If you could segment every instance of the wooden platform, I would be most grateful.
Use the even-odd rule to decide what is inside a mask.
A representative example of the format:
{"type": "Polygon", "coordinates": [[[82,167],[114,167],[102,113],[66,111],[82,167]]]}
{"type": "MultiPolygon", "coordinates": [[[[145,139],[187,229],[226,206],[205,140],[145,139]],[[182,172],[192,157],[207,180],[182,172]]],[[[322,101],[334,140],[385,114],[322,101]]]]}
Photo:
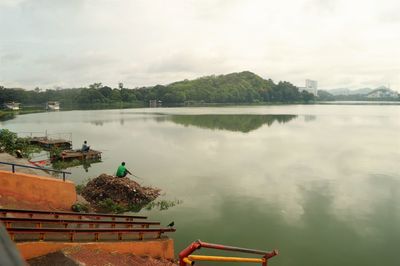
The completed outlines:
{"type": "Polygon", "coordinates": [[[58,147],[66,149],[70,149],[72,146],[72,142],[67,140],[61,139],[52,139],[45,137],[34,137],[30,139],[30,141],[32,144],[36,144],[48,149],[56,147],[58,148],[58,147]]]}
{"type": "Polygon", "coordinates": [[[86,152],[84,152],[77,150],[64,150],[60,155],[62,160],[78,159],[79,160],[97,160],[101,159],[101,152],[99,151],[94,150],[90,150],[86,152]]]}

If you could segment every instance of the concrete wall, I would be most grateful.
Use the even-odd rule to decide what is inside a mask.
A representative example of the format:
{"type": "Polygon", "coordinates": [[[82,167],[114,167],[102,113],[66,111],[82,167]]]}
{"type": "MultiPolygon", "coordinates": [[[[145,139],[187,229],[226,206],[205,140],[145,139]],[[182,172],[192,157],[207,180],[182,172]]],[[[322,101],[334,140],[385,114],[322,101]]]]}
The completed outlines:
{"type": "Polygon", "coordinates": [[[99,250],[121,254],[134,254],[138,256],[149,256],[155,258],[174,259],[174,244],[173,240],[168,238],[169,239],[151,240],[147,240],[131,242],[127,241],[115,242],[97,242],[81,243],[59,242],[31,242],[17,243],[17,247],[23,258],[27,260],[33,258],[41,256],[58,251],[63,249],[83,247],[87,249],[99,250]]]}
{"type": "Polygon", "coordinates": [[[1,202],[6,207],[10,207],[5,204],[6,200],[19,203],[18,205],[35,206],[39,209],[46,210],[70,210],[72,205],[76,202],[77,196],[74,183],[70,181],[62,181],[62,179],[51,178],[28,174],[20,173],[14,173],[7,171],[0,171],[0,195],[2,199],[1,202]]]}

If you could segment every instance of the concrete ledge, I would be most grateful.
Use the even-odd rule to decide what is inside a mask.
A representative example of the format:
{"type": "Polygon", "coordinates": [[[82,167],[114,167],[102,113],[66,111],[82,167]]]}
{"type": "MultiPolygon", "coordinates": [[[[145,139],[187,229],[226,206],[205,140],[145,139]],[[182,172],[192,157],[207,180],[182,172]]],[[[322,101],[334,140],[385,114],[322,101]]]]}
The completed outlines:
{"type": "Polygon", "coordinates": [[[51,209],[70,210],[71,206],[76,202],[77,196],[74,183],[70,181],[64,181],[54,178],[45,177],[17,172],[15,173],[0,170],[0,196],[3,198],[10,198],[11,201],[17,201],[23,203],[31,204],[43,210],[51,209]]]}
{"type": "Polygon", "coordinates": [[[130,241],[110,242],[89,242],[83,243],[75,242],[77,243],[63,242],[29,242],[17,243],[17,247],[24,259],[27,260],[65,249],[83,247],[86,249],[99,250],[121,254],[134,254],[138,256],[149,256],[155,258],[161,258],[170,260],[174,259],[174,243],[172,239],[166,238],[165,239],[136,241],[128,242],[130,241]]]}

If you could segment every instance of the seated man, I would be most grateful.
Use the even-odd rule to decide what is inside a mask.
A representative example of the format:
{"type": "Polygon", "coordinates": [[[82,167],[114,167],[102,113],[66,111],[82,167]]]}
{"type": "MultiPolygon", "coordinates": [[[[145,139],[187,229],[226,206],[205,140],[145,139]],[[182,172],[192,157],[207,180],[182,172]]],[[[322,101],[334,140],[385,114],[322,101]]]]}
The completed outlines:
{"type": "Polygon", "coordinates": [[[18,149],[14,152],[16,153],[16,157],[19,158],[23,158],[23,155],[21,150],[18,149]]]}
{"type": "Polygon", "coordinates": [[[88,152],[90,148],[90,147],[91,146],[87,145],[87,141],[85,140],[82,146],[81,151],[84,152],[88,152]]]}
{"type": "Polygon", "coordinates": [[[120,166],[118,168],[116,174],[117,177],[124,177],[129,173],[131,175],[133,174],[128,170],[127,170],[125,166],[125,162],[122,162],[120,166]]]}

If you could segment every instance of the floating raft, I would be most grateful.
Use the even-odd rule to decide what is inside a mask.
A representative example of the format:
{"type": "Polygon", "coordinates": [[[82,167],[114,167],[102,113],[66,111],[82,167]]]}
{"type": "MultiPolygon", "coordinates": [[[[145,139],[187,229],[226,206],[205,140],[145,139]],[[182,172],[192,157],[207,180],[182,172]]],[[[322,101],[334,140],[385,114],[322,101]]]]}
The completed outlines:
{"type": "Polygon", "coordinates": [[[79,160],[100,160],[101,158],[101,152],[99,151],[94,150],[90,150],[86,152],[83,152],[79,150],[64,150],[60,155],[62,160],[78,159],[79,160]]]}
{"type": "Polygon", "coordinates": [[[34,137],[30,139],[30,141],[32,144],[36,144],[42,146],[42,147],[50,149],[55,147],[58,148],[71,149],[72,145],[72,142],[67,140],[61,139],[50,139],[46,137],[34,137]]]}

